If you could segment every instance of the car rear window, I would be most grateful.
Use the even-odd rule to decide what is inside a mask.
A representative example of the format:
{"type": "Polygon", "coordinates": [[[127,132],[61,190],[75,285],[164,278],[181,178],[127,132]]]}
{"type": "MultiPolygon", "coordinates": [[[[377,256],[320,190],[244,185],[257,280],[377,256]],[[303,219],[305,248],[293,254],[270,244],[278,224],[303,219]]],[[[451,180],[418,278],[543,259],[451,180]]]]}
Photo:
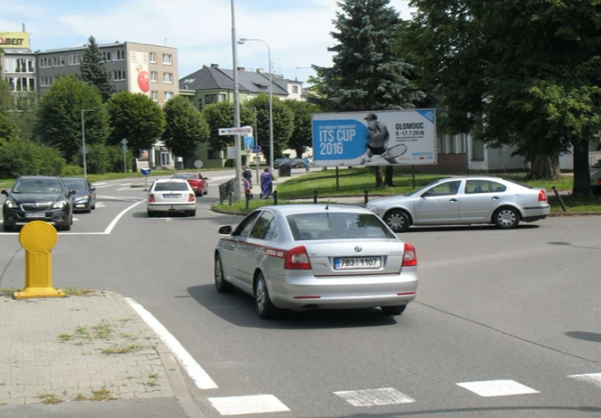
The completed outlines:
{"type": "Polygon", "coordinates": [[[63,179],[64,182],[67,188],[71,190],[85,190],[87,189],[87,185],[85,180],[83,179],[79,180],[79,179],[72,180],[74,179],[63,179]]]}
{"type": "Polygon", "coordinates": [[[173,178],[178,179],[196,179],[196,175],[194,174],[175,174],[173,177],[173,178]]]}
{"type": "Polygon", "coordinates": [[[156,184],[154,191],[188,191],[189,187],[187,183],[177,182],[162,182],[156,184]]]}
{"type": "Polygon", "coordinates": [[[376,215],[372,214],[358,213],[335,213],[326,212],[322,213],[311,213],[290,215],[286,217],[295,240],[352,239],[377,238],[392,239],[396,238],[376,215]]]}

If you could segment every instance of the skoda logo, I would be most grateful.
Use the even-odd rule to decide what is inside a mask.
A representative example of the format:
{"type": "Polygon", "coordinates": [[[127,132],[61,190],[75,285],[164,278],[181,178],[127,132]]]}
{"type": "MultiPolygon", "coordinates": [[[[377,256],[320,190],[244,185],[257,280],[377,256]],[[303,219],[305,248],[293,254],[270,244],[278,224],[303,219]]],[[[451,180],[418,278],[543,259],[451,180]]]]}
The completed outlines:
{"type": "Polygon", "coordinates": [[[356,252],[360,252],[362,251],[362,247],[360,246],[355,246],[354,249],[356,252]]]}

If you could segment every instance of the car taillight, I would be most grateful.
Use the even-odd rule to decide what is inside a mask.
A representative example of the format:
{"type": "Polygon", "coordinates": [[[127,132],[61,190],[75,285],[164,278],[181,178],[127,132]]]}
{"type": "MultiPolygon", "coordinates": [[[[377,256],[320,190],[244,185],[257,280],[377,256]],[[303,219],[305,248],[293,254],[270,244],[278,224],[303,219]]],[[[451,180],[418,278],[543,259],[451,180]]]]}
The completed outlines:
{"type": "Polygon", "coordinates": [[[290,249],[286,255],[284,267],[286,269],[311,269],[311,265],[310,263],[308,254],[304,246],[300,246],[290,249]]]}
{"type": "Polygon", "coordinates": [[[155,202],[155,198],[154,194],[150,194],[148,200],[150,202],[155,202]]]}
{"type": "Polygon", "coordinates": [[[195,201],[195,197],[194,194],[189,194],[188,202],[189,200],[189,202],[193,202],[195,201]]]}
{"type": "Polygon", "coordinates": [[[542,202],[546,202],[547,201],[547,197],[546,192],[545,190],[540,190],[538,196],[538,201],[542,202]]]}
{"type": "Polygon", "coordinates": [[[410,267],[417,266],[417,257],[415,248],[412,245],[405,243],[402,267],[410,267]]]}

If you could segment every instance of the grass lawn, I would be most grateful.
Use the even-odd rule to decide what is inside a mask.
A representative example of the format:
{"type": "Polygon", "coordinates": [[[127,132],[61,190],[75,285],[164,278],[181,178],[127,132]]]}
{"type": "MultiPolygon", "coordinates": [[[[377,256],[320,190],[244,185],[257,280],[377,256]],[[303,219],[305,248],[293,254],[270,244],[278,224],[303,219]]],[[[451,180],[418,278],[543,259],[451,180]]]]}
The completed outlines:
{"type": "MultiPolygon", "coordinates": [[[[403,194],[411,192],[416,189],[427,185],[436,180],[451,176],[447,174],[416,174],[414,187],[411,173],[396,173],[393,182],[396,186],[376,189],[374,175],[370,169],[358,168],[339,170],[339,188],[336,190],[336,170],[318,171],[289,180],[277,186],[277,190],[281,197],[289,199],[302,198],[311,198],[316,190],[319,196],[334,196],[363,195],[365,190],[369,190],[369,195],[382,195],[403,194]]],[[[536,187],[544,187],[551,193],[551,187],[556,186],[558,190],[571,190],[573,178],[572,176],[564,176],[558,181],[553,182],[541,181],[526,181],[526,174],[507,173],[499,176],[536,187]]]]}
{"type": "MultiPolygon", "coordinates": [[[[595,196],[591,198],[580,198],[569,195],[567,196],[560,196],[569,213],[601,212],[601,196],[595,196]]],[[[552,213],[565,213],[562,208],[560,203],[556,196],[550,190],[548,198],[552,213]]]]}

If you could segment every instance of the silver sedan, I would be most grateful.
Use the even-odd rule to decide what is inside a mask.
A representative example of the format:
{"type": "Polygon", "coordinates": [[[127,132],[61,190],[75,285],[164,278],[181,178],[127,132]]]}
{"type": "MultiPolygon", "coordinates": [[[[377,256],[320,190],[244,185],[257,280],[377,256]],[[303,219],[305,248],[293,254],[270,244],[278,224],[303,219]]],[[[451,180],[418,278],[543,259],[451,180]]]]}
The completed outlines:
{"type": "Polygon", "coordinates": [[[531,222],[546,218],[551,213],[545,189],[530,187],[508,180],[495,177],[453,177],[439,180],[408,195],[388,197],[374,200],[368,203],[367,208],[381,217],[394,232],[403,232],[413,225],[430,225],[495,224],[498,228],[507,229],[516,227],[520,221],[531,222]]]}
{"type": "Polygon", "coordinates": [[[418,284],[416,251],[414,247],[401,241],[377,216],[364,208],[322,205],[295,205],[269,206],[258,209],[247,216],[235,229],[229,225],[220,226],[219,233],[222,237],[215,250],[215,283],[218,293],[230,292],[236,287],[254,297],[258,315],[263,318],[269,318],[277,314],[280,309],[299,311],[314,309],[337,309],[380,307],[386,315],[400,315],[415,297],[418,284]]]}

